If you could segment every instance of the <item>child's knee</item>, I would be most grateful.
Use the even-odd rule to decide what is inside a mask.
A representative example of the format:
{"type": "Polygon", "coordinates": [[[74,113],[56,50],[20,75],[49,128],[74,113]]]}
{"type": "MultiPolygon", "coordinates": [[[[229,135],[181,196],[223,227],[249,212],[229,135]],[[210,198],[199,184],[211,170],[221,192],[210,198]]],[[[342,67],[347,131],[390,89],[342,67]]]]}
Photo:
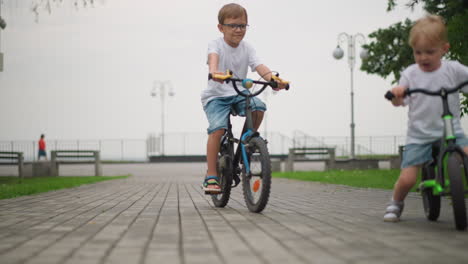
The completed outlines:
{"type": "Polygon", "coordinates": [[[209,134],[209,137],[212,138],[221,138],[221,136],[225,133],[225,129],[219,129],[217,130],[216,130],[209,134]]]}
{"type": "Polygon", "coordinates": [[[406,187],[411,187],[415,185],[416,183],[416,179],[411,177],[400,177],[398,180],[397,184],[399,185],[408,186],[406,187]]]}
{"type": "Polygon", "coordinates": [[[401,173],[398,180],[398,183],[407,186],[412,186],[416,184],[418,171],[419,171],[419,167],[408,167],[410,168],[406,168],[402,169],[401,173]]]}
{"type": "Polygon", "coordinates": [[[264,116],[264,112],[262,111],[253,111],[252,114],[254,117],[263,117],[264,116]]]}

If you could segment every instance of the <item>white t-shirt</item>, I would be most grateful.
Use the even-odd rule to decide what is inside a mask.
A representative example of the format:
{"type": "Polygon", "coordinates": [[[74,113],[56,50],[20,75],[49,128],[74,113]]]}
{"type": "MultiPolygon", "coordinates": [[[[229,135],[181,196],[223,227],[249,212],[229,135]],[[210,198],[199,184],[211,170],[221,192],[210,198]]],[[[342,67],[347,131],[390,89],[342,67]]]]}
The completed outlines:
{"type": "MultiPolygon", "coordinates": [[[[442,137],[444,133],[444,126],[442,118],[443,109],[442,108],[442,101],[441,97],[435,96],[431,96],[420,93],[414,93],[404,99],[404,105],[409,105],[408,116],[408,126],[406,144],[422,144],[432,142],[442,137]]],[[[442,61],[441,67],[433,72],[425,72],[421,70],[417,64],[413,64],[403,71],[399,84],[410,88],[411,89],[418,88],[425,89],[429,91],[436,91],[443,87],[446,88],[452,88],[464,81],[468,80],[468,67],[463,65],[456,61],[442,61]]],[[[460,100],[459,93],[453,93],[448,96],[449,109],[453,116],[454,134],[464,134],[460,124],[460,100]]],[[[468,88],[466,85],[462,90],[463,93],[468,93],[468,88]]]]}
{"type": "MultiPolygon", "coordinates": [[[[241,41],[238,47],[234,48],[227,44],[222,37],[208,43],[208,54],[215,53],[219,55],[218,70],[220,72],[226,72],[227,69],[231,70],[236,78],[243,79],[247,77],[247,72],[249,66],[252,72],[255,72],[256,67],[262,64],[260,60],[256,55],[256,53],[253,47],[245,41],[241,41]]],[[[224,83],[219,83],[209,79],[206,90],[205,88],[201,94],[201,100],[203,105],[205,105],[211,100],[218,97],[223,97],[237,95],[231,83],[228,84],[224,83]]],[[[244,90],[243,86],[238,86],[240,90],[244,90]]]]}

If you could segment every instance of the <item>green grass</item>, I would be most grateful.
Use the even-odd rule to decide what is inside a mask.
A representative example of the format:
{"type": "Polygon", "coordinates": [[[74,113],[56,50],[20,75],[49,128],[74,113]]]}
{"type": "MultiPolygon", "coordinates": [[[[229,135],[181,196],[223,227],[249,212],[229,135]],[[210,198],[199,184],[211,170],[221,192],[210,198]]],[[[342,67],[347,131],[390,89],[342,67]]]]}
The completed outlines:
{"type": "Polygon", "coordinates": [[[121,179],[129,177],[131,175],[126,175],[122,176],[103,176],[71,177],[48,177],[28,178],[24,178],[21,183],[18,177],[0,177],[0,199],[4,199],[39,193],[67,188],[104,181],[116,179],[121,179]]]}
{"type": "MultiPolygon", "coordinates": [[[[274,172],[273,177],[293,179],[307,181],[313,181],[332,184],[337,184],[356,187],[367,188],[392,189],[400,173],[400,169],[394,169],[390,170],[338,170],[320,171],[298,172],[274,172]]],[[[414,187],[412,191],[416,191],[414,187]]]]}

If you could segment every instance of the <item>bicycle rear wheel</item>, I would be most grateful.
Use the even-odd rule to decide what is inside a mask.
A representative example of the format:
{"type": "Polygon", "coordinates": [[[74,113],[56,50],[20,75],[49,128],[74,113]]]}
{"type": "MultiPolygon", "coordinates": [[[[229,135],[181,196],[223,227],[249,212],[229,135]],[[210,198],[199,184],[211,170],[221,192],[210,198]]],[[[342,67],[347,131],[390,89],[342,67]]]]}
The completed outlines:
{"type": "Polygon", "coordinates": [[[215,194],[211,195],[213,203],[217,207],[225,207],[229,200],[231,192],[232,180],[232,175],[233,171],[232,166],[232,155],[229,154],[232,153],[232,146],[229,146],[223,149],[223,145],[218,156],[217,165],[217,170],[219,181],[220,187],[222,192],[219,194],[215,194]]]}
{"type": "Polygon", "coordinates": [[[245,148],[249,162],[250,170],[248,173],[245,164],[242,165],[242,184],[245,202],[250,211],[258,213],[262,211],[266,206],[269,198],[271,185],[271,163],[266,143],[262,138],[257,137],[250,139],[249,146],[245,148]]]}
{"type": "Polygon", "coordinates": [[[463,181],[461,173],[460,162],[461,158],[458,153],[453,153],[449,155],[448,164],[448,172],[450,180],[450,194],[451,194],[454,217],[456,228],[458,230],[465,230],[467,225],[466,212],[463,181]]]}
{"type": "MultiPolygon", "coordinates": [[[[436,221],[440,215],[441,197],[440,195],[434,195],[432,188],[423,188],[421,192],[425,214],[427,219],[431,221],[436,221]]],[[[434,167],[430,166],[424,165],[422,169],[422,181],[435,179],[435,172],[434,167]]]]}

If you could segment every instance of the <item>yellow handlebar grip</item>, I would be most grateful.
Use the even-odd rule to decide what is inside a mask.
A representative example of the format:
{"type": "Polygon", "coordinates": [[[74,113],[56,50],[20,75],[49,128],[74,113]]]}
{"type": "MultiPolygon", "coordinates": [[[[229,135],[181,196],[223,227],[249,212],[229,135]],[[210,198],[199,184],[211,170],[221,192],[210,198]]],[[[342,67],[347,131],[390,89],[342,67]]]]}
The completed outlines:
{"type": "Polygon", "coordinates": [[[212,74],[212,77],[216,79],[218,79],[225,80],[233,77],[232,72],[229,70],[227,70],[225,75],[217,74],[212,74]]]}
{"type": "Polygon", "coordinates": [[[284,80],[279,77],[275,75],[272,75],[272,79],[275,81],[278,81],[285,84],[288,84],[289,82],[284,80]]]}

